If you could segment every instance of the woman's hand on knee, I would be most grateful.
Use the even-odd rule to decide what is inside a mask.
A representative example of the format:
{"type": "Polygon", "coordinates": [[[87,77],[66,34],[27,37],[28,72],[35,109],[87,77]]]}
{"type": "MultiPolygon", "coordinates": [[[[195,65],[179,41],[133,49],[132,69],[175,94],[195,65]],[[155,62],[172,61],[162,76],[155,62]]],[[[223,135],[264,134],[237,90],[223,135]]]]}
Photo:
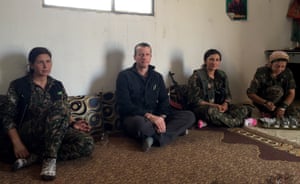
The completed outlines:
{"type": "Polygon", "coordinates": [[[73,128],[84,132],[89,132],[91,130],[91,126],[84,120],[80,119],[80,120],[75,121],[73,125],[73,128]]]}
{"type": "Polygon", "coordinates": [[[30,154],[25,145],[21,142],[20,143],[14,144],[14,153],[16,158],[27,158],[30,154]]]}

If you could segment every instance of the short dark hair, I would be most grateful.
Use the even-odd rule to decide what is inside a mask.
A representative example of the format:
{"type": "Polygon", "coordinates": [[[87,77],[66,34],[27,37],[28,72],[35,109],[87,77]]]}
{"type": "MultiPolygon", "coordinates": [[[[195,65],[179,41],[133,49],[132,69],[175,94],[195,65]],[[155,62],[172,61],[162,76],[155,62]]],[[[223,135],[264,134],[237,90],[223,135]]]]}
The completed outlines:
{"type": "Polygon", "coordinates": [[[145,42],[141,42],[141,43],[136,44],[134,48],[134,56],[136,56],[137,52],[137,48],[140,47],[149,47],[152,53],[152,49],[150,44],[145,42]]]}
{"type": "MultiPolygon", "coordinates": [[[[37,47],[33,48],[30,52],[28,57],[29,63],[30,64],[34,64],[35,61],[37,57],[41,54],[45,54],[49,55],[50,58],[52,58],[52,54],[51,53],[47,48],[43,47],[37,47]]],[[[31,73],[35,72],[30,68],[29,72],[31,73]]]]}

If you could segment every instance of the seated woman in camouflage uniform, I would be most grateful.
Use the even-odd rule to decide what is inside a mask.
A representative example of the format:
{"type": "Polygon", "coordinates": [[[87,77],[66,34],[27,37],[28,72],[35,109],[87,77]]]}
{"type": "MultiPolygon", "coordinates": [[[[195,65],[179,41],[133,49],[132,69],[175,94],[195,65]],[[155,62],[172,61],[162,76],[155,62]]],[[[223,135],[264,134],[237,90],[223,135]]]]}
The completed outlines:
{"type": "Polygon", "coordinates": [[[194,71],[188,82],[188,99],[190,108],[194,112],[198,119],[200,119],[209,124],[219,126],[234,127],[238,126],[242,126],[249,113],[248,107],[244,106],[239,107],[230,103],[231,101],[231,92],[230,92],[228,79],[226,73],[223,71],[218,69],[221,62],[221,53],[217,50],[211,49],[205,52],[204,59],[204,63],[201,69],[194,70],[194,71]]]}
{"type": "Polygon", "coordinates": [[[264,123],[271,123],[270,127],[271,126],[275,128],[297,128],[298,126],[297,120],[299,120],[299,113],[296,109],[292,104],[294,100],[295,96],[295,90],[296,86],[293,74],[289,68],[287,68],[287,64],[289,60],[289,57],[287,53],[283,51],[273,51],[269,57],[269,62],[266,66],[260,67],[257,69],[253,79],[250,84],[250,86],[247,90],[248,97],[252,100],[253,104],[257,107],[260,112],[263,119],[264,123]],[[270,118],[276,118],[274,119],[268,119],[270,118]]]}
{"type": "Polygon", "coordinates": [[[11,149],[11,154],[17,159],[14,163],[13,169],[17,170],[38,161],[43,161],[42,170],[40,174],[43,180],[53,180],[56,175],[56,160],[64,160],[77,158],[90,155],[94,147],[93,137],[84,132],[88,132],[90,129],[89,125],[83,120],[73,121],[71,119],[67,99],[67,95],[62,83],[49,76],[52,66],[51,52],[47,49],[42,47],[35,47],[29,54],[29,62],[30,70],[27,75],[11,82],[7,93],[8,98],[7,111],[3,119],[3,131],[7,134],[6,149],[11,149]]]}

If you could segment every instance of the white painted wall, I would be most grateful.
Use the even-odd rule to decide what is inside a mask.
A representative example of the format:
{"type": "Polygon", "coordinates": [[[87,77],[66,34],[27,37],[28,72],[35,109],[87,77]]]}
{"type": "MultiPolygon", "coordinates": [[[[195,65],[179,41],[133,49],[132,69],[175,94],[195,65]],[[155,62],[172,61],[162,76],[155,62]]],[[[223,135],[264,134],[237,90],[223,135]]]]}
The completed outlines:
{"type": "Polygon", "coordinates": [[[115,80],[119,71],[133,64],[133,47],[138,42],[145,41],[150,43],[153,48],[153,58],[152,62],[165,77],[166,84],[170,84],[167,75],[169,69],[176,73],[175,78],[181,83],[185,83],[194,69],[199,67],[203,62],[203,53],[210,48],[219,49],[223,54],[222,68],[228,73],[234,101],[243,101],[247,99],[245,92],[256,68],[265,63],[264,50],[269,49],[286,48],[291,46],[290,38],[291,22],[286,16],[290,0],[248,0],[248,21],[231,21],[227,16],[225,10],[225,0],[155,0],[155,16],[119,15],[100,12],[83,11],[55,8],[42,8],[42,0],[0,0],[0,7],[0,94],[5,94],[11,80],[24,75],[27,61],[27,56],[30,49],[36,46],[46,46],[53,52],[53,65],[52,76],[63,81],[69,95],[93,94],[102,91],[113,91],[115,87],[115,80]]]}

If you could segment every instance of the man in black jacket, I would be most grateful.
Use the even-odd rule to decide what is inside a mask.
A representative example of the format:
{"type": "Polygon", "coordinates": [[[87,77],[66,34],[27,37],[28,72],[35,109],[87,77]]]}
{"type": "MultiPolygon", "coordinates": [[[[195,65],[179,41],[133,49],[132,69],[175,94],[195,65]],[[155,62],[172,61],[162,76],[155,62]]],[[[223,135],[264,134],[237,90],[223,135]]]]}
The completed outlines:
{"type": "Polygon", "coordinates": [[[151,46],[147,43],[140,43],[135,46],[134,55],[135,62],[132,67],[126,69],[120,72],[117,79],[116,88],[117,106],[121,119],[124,130],[128,135],[142,141],[142,148],[145,152],[149,150],[153,144],[157,144],[158,146],[162,146],[168,144],[178,136],[187,132],[187,129],[191,127],[195,122],[195,118],[192,112],[188,111],[171,111],[169,104],[169,99],[162,75],[154,70],[154,66],[150,65],[152,54],[151,46]]]}

